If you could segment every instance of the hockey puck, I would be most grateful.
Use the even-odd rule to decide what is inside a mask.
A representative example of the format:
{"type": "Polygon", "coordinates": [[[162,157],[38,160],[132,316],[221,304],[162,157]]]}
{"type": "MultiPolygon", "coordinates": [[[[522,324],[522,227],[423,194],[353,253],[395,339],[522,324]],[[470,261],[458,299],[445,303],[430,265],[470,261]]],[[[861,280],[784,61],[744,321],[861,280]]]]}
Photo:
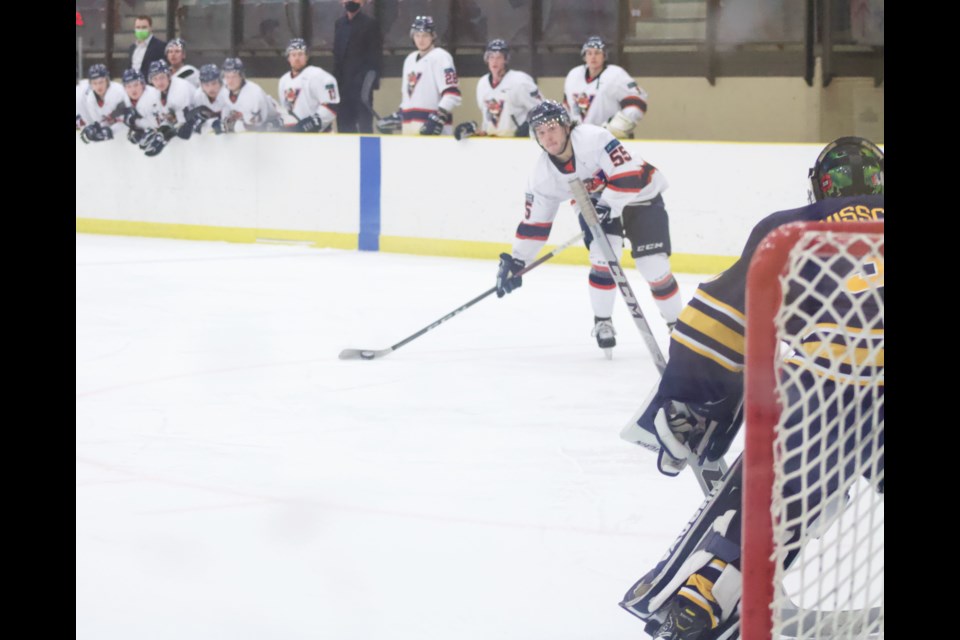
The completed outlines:
{"type": "Polygon", "coordinates": [[[370,360],[374,359],[375,355],[373,351],[361,351],[360,354],[361,358],[366,360],[370,360]]]}

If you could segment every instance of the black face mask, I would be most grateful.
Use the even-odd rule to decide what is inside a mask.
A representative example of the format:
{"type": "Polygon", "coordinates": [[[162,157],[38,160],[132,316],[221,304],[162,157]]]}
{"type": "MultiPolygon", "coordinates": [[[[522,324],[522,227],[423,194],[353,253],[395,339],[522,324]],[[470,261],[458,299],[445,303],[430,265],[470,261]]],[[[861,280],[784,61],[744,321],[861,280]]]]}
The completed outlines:
{"type": "Polygon", "coordinates": [[[358,11],[360,8],[360,2],[347,2],[343,5],[347,11],[352,13],[358,11]]]}

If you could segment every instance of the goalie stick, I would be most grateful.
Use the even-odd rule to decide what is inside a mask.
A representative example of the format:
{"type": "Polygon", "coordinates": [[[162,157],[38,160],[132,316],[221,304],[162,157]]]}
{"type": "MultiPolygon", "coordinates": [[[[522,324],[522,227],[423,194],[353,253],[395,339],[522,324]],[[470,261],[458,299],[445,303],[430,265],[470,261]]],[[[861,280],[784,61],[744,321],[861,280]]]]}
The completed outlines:
{"type": "MultiPolygon", "coordinates": [[[[495,286],[464,304],[417,332],[388,348],[377,350],[347,349],[342,350],[338,357],[342,360],[360,359],[367,360],[383,357],[396,350],[422,335],[426,333],[497,291],[495,286]]],[[[522,269],[511,277],[521,276],[533,269],[582,239],[583,233],[581,232],[574,237],[550,251],[522,269]]]]}
{"type": "MultiPolygon", "coordinates": [[[[666,367],[666,360],[653,334],[615,253],[601,225],[595,208],[587,193],[583,183],[579,178],[575,177],[568,182],[573,195],[593,236],[598,243],[607,261],[609,269],[652,357],[659,373],[662,375],[666,367]]],[[[694,450],[688,457],[688,462],[704,494],[708,495],[720,482],[727,469],[725,461],[721,458],[714,462],[707,461],[701,462],[699,452],[694,450]]],[[[708,441],[707,435],[700,441],[704,444],[708,441]]],[[[634,423],[629,423],[625,429],[630,429],[634,423]]]]}

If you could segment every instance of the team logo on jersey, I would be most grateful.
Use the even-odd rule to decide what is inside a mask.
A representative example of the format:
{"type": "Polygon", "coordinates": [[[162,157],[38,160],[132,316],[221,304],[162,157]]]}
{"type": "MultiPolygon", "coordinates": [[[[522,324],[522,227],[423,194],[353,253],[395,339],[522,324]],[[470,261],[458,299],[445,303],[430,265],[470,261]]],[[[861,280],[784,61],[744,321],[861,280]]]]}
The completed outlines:
{"type": "Polygon", "coordinates": [[[407,77],[407,87],[408,97],[412,96],[416,86],[422,74],[419,72],[410,72],[407,77]]]}
{"type": "Polygon", "coordinates": [[[298,98],[300,92],[300,88],[288,88],[284,93],[284,100],[285,104],[288,108],[292,108],[294,104],[298,98]]]}
{"type": "Polygon", "coordinates": [[[504,102],[493,99],[486,101],[487,112],[492,123],[496,126],[500,118],[503,108],[504,102]]]}
{"type": "Polygon", "coordinates": [[[584,117],[586,113],[589,109],[595,96],[585,93],[573,93],[574,103],[575,104],[581,117],[584,117]]]}

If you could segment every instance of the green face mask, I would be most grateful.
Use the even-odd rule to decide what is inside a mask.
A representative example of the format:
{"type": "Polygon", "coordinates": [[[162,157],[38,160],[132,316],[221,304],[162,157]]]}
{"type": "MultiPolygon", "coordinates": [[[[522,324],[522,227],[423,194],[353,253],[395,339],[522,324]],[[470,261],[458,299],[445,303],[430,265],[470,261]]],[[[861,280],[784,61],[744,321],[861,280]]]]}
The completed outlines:
{"type": "Polygon", "coordinates": [[[150,29],[145,29],[143,30],[135,30],[135,36],[137,40],[142,41],[148,38],[150,34],[150,29]]]}

